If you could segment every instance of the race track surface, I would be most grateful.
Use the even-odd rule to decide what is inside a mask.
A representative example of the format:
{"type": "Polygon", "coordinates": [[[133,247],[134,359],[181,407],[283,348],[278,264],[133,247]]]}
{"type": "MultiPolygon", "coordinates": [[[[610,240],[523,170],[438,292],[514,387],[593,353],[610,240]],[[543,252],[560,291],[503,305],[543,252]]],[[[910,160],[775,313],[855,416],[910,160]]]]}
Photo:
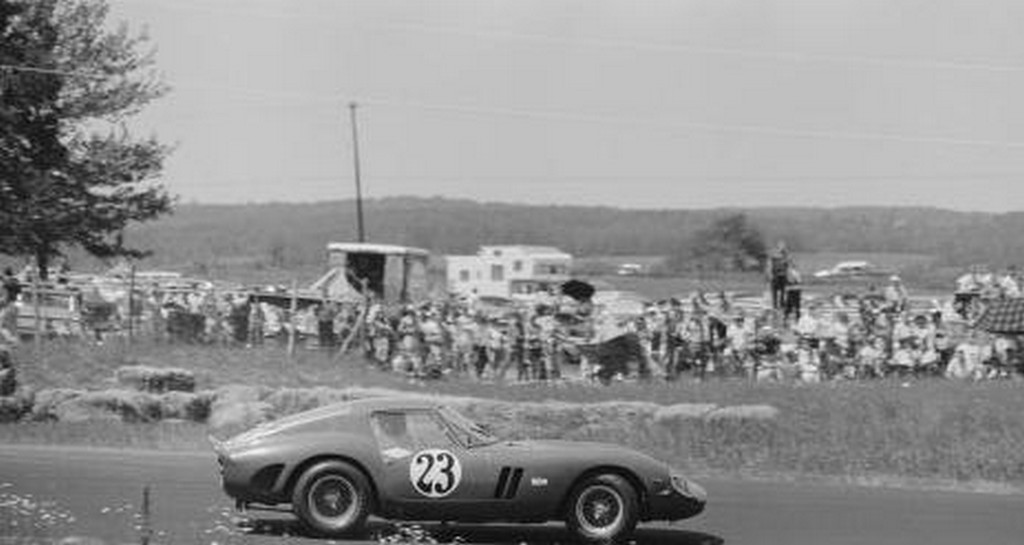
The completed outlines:
{"type": "MultiPolygon", "coordinates": [[[[198,544],[328,543],[304,536],[288,515],[249,513],[249,520],[237,520],[230,501],[220,492],[213,453],[188,453],[0,445],[0,530],[11,535],[11,523],[26,524],[48,513],[48,522],[29,531],[39,537],[91,536],[113,543],[140,543],[137,516],[146,484],[150,486],[153,544],[198,544]],[[13,501],[18,507],[1,506],[13,501]]],[[[636,545],[742,544],[779,545],[823,544],[1024,545],[1024,496],[853,487],[827,484],[790,484],[701,479],[711,495],[708,510],[696,519],[671,525],[642,525],[636,535],[636,545]]],[[[425,530],[445,543],[457,537],[468,543],[555,544],[569,541],[562,524],[535,525],[426,525],[425,530]]],[[[362,543],[376,543],[379,536],[394,533],[393,524],[373,520],[362,543]]]]}

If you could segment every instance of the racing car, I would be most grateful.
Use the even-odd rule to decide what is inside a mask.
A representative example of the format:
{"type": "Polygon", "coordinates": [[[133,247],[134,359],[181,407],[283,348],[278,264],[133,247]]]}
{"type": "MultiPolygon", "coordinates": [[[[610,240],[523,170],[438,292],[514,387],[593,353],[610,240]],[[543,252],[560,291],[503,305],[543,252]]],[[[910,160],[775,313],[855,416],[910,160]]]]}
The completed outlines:
{"type": "Polygon", "coordinates": [[[639,452],[616,445],[555,440],[503,440],[436,399],[402,398],[369,398],[333,404],[272,421],[223,442],[211,437],[217,456],[223,488],[240,509],[284,509],[285,504],[313,534],[337,538],[360,533],[369,515],[393,520],[410,521],[538,523],[563,519],[572,533],[586,543],[611,543],[630,535],[639,521],[686,519],[702,513],[708,496],[703,488],[668,465],[639,452]]]}

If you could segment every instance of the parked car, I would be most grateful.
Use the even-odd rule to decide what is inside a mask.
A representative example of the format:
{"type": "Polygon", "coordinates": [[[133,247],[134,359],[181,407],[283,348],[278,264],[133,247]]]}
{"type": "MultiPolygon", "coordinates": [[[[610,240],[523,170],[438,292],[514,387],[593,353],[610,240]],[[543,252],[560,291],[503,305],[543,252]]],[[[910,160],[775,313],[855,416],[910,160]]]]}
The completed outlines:
{"type": "Polygon", "coordinates": [[[846,261],[837,263],[833,268],[821,270],[814,273],[815,279],[823,280],[889,276],[894,272],[890,269],[884,269],[876,266],[867,261],[846,261]]]}
{"type": "Polygon", "coordinates": [[[455,411],[432,400],[411,398],[378,398],[329,405],[266,424],[223,442],[213,439],[225,491],[243,509],[273,508],[286,504],[304,525],[317,534],[334,537],[358,533],[369,515],[407,521],[490,522],[540,523],[561,518],[575,535],[586,542],[612,542],[629,535],[640,521],[685,519],[703,512],[707,497],[704,489],[672,467],[634,450],[610,444],[557,441],[502,440],[455,411]]]}

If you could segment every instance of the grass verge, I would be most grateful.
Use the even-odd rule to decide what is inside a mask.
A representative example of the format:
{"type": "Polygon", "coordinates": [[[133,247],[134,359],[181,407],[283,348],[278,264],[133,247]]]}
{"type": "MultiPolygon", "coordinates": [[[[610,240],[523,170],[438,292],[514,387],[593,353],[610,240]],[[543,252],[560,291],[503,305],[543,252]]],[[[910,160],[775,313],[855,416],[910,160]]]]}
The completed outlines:
{"type": "MultiPolygon", "coordinates": [[[[490,383],[456,379],[421,384],[372,369],[355,360],[338,360],[321,353],[301,350],[290,360],[279,346],[256,350],[221,347],[153,345],[126,346],[114,343],[99,347],[77,344],[47,343],[40,358],[34,358],[30,346],[18,349],[22,381],[35,387],[109,388],[117,366],[137,364],[185,368],[195,371],[201,390],[237,383],[268,387],[266,398],[278,415],[332,398],[331,388],[346,388],[355,385],[510,402],[469,404],[467,413],[496,425],[505,435],[606,441],[635,447],[686,469],[716,473],[821,475],[868,481],[884,477],[1024,484],[1024,382],[965,383],[941,380],[842,382],[807,385],[683,380],[673,383],[624,383],[603,387],[583,383],[539,384],[490,383]],[[712,417],[701,414],[659,412],[649,407],[704,403],[725,406],[764,404],[780,410],[776,418],[746,418],[739,415],[712,417]],[[286,389],[305,392],[299,407],[286,389]]],[[[28,423],[0,426],[0,442],[74,444],[143,448],[206,449],[206,425],[190,423],[129,424],[100,420],[75,423],[28,423]]]]}

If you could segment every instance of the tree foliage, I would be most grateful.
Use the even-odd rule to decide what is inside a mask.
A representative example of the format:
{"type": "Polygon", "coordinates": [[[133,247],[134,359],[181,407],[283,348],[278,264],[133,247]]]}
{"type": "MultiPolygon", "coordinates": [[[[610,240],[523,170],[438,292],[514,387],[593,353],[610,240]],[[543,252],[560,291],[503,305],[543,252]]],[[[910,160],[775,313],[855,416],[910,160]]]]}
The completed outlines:
{"type": "Polygon", "coordinates": [[[6,65],[0,96],[0,225],[0,253],[33,256],[43,275],[51,258],[76,245],[101,258],[119,256],[142,257],[146,252],[123,245],[122,233],[128,224],[149,220],[170,211],[172,199],[164,187],[155,182],[169,149],[154,138],[135,138],[126,122],[144,107],[168,91],[153,67],[153,52],[144,34],[132,34],[124,23],[112,31],[107,24],[109,9],[105,0],[0,0],[0,64],[6,65]]]}
{"type": "Polygon", "coordinates": [[[742,271],[757,270],[761,268],[766,254],[766,244],[762,232],[749,222],[746,215],[741,213],[733,213],[717,219],[708,226],[695,232],[668,259],[670,268],[681,271],[696,268],[713,271],[742,271]]]}

